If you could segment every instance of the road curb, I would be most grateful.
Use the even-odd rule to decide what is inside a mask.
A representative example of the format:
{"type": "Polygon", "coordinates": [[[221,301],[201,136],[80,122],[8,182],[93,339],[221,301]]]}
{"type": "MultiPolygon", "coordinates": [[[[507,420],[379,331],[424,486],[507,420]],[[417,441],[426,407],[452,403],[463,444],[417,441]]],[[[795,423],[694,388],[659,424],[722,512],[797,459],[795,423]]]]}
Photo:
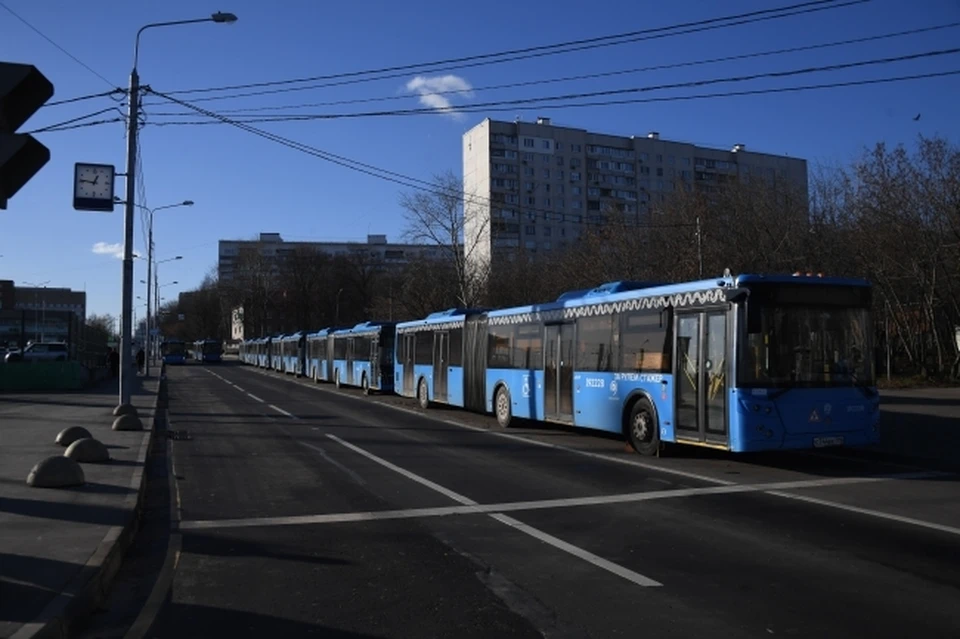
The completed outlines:
{"type": "Polygon", "coordinates": [[[110,528],[86,563],[66,586],[44,609],[33,621],[24,624],[10,639],[64,639],[70,636],[75,626],[95,611],[106,599],[113,581],[121,565],[126,552],[139,530],[146,482],[146,464],[156,440],[154,435],[163,418],[166,399],[165,387],[167,383],[161,367],[151,429],[143,434],[137,457],[138,466],[134,471],[130,484],[132,491],[125,499],[124,507],[131,509],[128,518],[124,525],[110,528]]]}

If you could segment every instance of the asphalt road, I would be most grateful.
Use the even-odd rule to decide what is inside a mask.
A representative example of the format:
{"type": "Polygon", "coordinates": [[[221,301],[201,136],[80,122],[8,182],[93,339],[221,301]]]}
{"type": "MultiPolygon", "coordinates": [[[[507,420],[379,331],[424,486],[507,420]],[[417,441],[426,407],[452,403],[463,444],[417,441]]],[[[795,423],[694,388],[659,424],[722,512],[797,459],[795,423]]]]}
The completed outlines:
{"type": "Polygon", "coordinates": [[[170,551],[153,536],[153,568],[121,577],[119,584],[148,579],[160,597],[120,597],[88,637],[121,636],[136,615],[147,636],[514,637],[771,637],[958,637],[960,626],[960,486],[956,476],[872,458],[823,453],[739,457],[695,449],[657,460],[626,453],[622,440],[559,429],[522,427],[504,434],[491,427],[493,419],[448,409],[419,414],[406,399],[367,397],[236,365],[169,367],[170,425],[180,436],[172,441],[174,506],[165,512],[181,520],[170,551]],[[158,568],[166,551],[169,570],[158,568]]]}

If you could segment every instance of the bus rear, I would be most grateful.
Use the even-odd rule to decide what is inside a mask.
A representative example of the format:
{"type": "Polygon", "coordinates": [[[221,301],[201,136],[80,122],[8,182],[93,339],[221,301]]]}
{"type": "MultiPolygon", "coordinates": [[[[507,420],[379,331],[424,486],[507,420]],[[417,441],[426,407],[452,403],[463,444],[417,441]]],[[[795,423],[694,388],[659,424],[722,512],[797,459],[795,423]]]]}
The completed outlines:
{"type": "Polygon", "coordinates": [[[738,277],[736,285],[743,292],[736,319],[736,340],[735,381],[730,394],[730,449],[740,451],[822,448],[836,446],[864,446],[878,442],[879,396],[876,387],[872,345],[871,288],[867,281],[801,276],[772,278],[752,275],[738,277]]]}

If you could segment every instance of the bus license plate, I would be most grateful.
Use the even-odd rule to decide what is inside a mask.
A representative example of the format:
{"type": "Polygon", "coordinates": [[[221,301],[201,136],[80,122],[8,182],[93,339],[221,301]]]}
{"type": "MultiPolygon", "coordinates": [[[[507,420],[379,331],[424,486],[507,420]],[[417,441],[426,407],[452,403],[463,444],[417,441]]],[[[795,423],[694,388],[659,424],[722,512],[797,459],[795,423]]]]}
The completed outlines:
{"type": "Polygon", "coordinates": [[[813,440],[814,447],[819,448],[837,446],[842,446],[844,443],[844,437],[815,437],[813,440]]]}

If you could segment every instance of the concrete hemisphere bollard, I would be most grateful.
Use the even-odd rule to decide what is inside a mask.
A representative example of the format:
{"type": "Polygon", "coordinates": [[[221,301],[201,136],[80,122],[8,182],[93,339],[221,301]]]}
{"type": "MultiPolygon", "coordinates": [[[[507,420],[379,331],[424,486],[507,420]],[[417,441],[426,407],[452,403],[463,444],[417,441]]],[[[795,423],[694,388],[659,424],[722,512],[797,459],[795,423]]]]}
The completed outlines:
{"type": "Polygon", "coordinates": [[[64,453],[64,457],[70,458],[79,463],[105,463],[110,461],[110,455],[108,450],[102,442],[92,438],[83,438],[76,441],[71,444],[64,453]]]}
{"type": "Polygon", "coordinates": [[[127,404],[121,404],[115,407],[113,411],[113,415],[118,417],[124,415],[130,414],[131,415],[137,416],[138,412],[135,406],[129,403],[127,404]]]}
{"type": "Polygon", "coordinates": [[[41,488],[62,488],[84,485],[85,477],[82,469],[78,462],[65,456],[51,456],[37,463],[29,473],[26,482],[29,486],[41,488]]]}
{"type": "Polygon", "coordinates": [[[56,437],[55,443],[65,447],[69,446],[77,440],[85,438],[92,438],[92,434],[86,429],[80,426],[70,426],[70,427],[63,429],[56,437]]]}
{"type": "Polygon", "coordinates": [[[119,416],[115,419],[112,425],[112,429],[116,431],[139,431],[143,430],[142,422],[140,420],[136,415],[127,414],[119,416]]]}

